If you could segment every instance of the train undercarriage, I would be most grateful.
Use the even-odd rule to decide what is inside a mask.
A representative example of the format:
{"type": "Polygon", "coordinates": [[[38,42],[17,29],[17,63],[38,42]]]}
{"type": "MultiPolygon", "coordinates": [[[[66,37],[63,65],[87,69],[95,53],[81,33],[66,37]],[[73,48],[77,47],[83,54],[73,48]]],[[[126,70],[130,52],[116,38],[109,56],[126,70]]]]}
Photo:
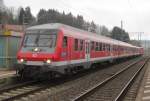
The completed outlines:
{"type": "MultiPolygon", "coordinates": [[[[71,75],[76,74],[76,73],[85,69],[89,69],[85,67],[89,66],[89,68],[93,68],[97,65],[102,63],[102,62],[101,60],[101,62],[91,63],[87,62],[89,63],[78,64],[74,65],[69,65],[56,67],[42,66],[32,66],[20,64],[17,65],[16,71],[17,73],[22,79],[27,78],[31,78],[35,79],[40,78],[49,79],[59,77],[61,77],[65,75],[71,75]]],[[[109,63],[109,64],[114,62],[120,61],[121,60],[125,60],[130,58],[137,57],[135,56],[130,57],[132,56],[129,57],[118,59],[113,60],[113,62],[112,61],[102,61],[104,62],[109,63]]]]}
{"type": "Polygon", "coordinates": [[[64,68],[57,70],[57,68],[61,68],[62,67],[57,67],[54,69],[50,68],[47,66],[32,66],[22,65],[18,65],[16,69],[17,76],[18,74],[22,79],[29,78],[35,79],[39,78],[50,79],[60,77],[67,75],[72,75],[82,70],[84,70],[84,67],[82,66],[77,65],[79,66],[71,66],[73,67],[65,66],[61,66],[64,68]]]}

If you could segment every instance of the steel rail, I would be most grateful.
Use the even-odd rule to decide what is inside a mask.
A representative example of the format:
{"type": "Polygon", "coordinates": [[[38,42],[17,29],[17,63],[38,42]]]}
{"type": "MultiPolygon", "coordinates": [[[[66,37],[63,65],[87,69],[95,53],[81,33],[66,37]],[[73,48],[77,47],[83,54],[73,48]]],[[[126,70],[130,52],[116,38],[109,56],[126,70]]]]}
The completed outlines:
{"type": "Polygon", "coordinates": [[[0,94],[4,92],[11,91],[9,90],[17,89],[17,88],[26,86],[37,82],[38,81],[29,81],[27,82],[23,82],[25,83],[18,84],[11,86],[5,87],[1,89],[0,90],[0,94]]]}
{"type": "MultiPolygon", "coordinates": [[[[20,84],[16,84],[17,85],[9,86],[9,87],[4,87],[4,88],[0,89],[0,94],[3,95],[3,93],[9,93],[9,91],[13,91],[14,90],[15,91],[16,89],[19,89],[24,87],[26,87],[31,85],[32,86],[32,84],[38,83],[38,81],[28,81],[28,82],[25,82],[20,84]]],[[[14,99],[19,96],[19,94],[17,95],[2,99],[0,99],[1,101],[10,101],[14,99]]],[[[20,95],[21,95],[21,94],[20,95]]]]}
{"type": "Polygon", "coordinates": [[[124,97],[122,96],[126,96],[124,95],[126,94],[128,90],[131,86],[133,82],[136,78],[140,72],[144,67],[149,60],[148,58],[147,61],[144,62],[144,63],[138,70],[134,75],[124,87],[118,95],[114,101],[122,101],[120,100],[124,97]]]}
{"type": "Polygon", "coordinates": [[[138,63],[142,60],[144,59],[140,59],[135,62],[130,64],[125,68],[116,73],[110,77],[106,79],[98,84],[87,90],[75,98],[71,100],[74,101],[81,101],[87,97],[89,95],[93,93],[98,89],[103,86],[108,82],[113,79],[117,76],[123,72],[127,70],[134,65],[138,63]]]}
{"type": "Polygon", "coordinates": [[[9,97],[10,98],[6,98],[0,101],[10,101],[21,98],[22,97],[32,94],[38,91],[40,91],[49,87],[53,85],[48,85],[46,86],[42,86],[38,88],[25,92],[24,93],[13,96],[9,97]]]}
{"type": "MultiPolygon", "coordinates": [[[[33,85],[33,87],[32,87],[33,89],[29,90],[29,91],[22,92],[20,94],[14,95],[13,96],[9,96],[8,98],[5,98],[1,100],[0,101],[12,101],[12,100],[16,100],[22,97],[32,94],[38,91],[40,91],[44,89],[46,89],[50,87],[52,87],[56,85],[52,83],[52,84],[50,84],[48,82],[45,82],[45,83],[43,82],[38,84],[33,85]],[[33,87],[35,87],[34,89],[33,87]]],[[[19,88],[19,89],[23,89],[24,90],[23,88],[19,88]]],[[[26,87],[28,88],[28,86],[25,86],[26,87]]],[[[29,85],[29,88],[30,88],[30,85],[29,85]]],[[[21,87],[24,87],[24,86],[21,86],[21,87]]],[[[12,88],[11,90],[13,90],[12,88]]],[[[18,89],[18,86],[17,89],[18,89]]],[[[34,84],[35,82],[33,84],[34,84]]],[[[31,85],[32,86],[32,85],[31,85]]],[[[16,90],[16,89],[15,89],[16,90]]],[[[9,90],[8,90],[9,91],[9,90]]]]}

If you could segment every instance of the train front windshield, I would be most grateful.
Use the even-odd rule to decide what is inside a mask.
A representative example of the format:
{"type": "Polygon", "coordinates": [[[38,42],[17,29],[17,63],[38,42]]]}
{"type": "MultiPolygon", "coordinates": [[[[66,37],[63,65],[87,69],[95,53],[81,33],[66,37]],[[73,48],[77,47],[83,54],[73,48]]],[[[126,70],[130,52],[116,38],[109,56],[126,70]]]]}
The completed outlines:
{"type": "Polygon", "coordinates": [[[56,32],[47,32],[43,33],[39,32],[40,33],[36,32],[38,33],[28,33],[28,31],[25,35],[23,45],[25,47],[48,47],[52,48],[56,46],[56,42],[57,34],[56,32]]]}

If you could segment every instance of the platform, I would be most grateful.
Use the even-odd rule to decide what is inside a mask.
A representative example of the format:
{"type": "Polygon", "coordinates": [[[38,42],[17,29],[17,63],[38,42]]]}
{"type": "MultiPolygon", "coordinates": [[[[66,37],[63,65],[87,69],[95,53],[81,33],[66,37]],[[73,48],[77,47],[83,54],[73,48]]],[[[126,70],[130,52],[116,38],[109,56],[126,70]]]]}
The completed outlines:
{"type": "Polygon", "coordinates": [[[0,79],[3,78],[12,76],[16,74],[16,71],[12,70],[0,70],[0,79]]]}
{"type": "Polygon", "coordinates": [[[148,64],[148,67],[144,75],[141,85],[139,90],[135,101],[150,101],[150,61],[148,64]]]}

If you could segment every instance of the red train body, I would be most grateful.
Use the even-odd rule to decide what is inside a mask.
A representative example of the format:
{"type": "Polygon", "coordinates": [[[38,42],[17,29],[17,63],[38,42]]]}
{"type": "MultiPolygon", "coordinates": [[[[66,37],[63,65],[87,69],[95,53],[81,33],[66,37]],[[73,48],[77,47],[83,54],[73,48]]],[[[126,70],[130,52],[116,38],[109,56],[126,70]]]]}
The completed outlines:
{"type": "Polygon", "coordinates": [[[98,62],[107,61],[112,61],[119,58],[123,58],[128,57],[142,55],[143,53],[143,48],[134,46],[130,44],[116,40],[106,37],[98,35],[97,34],[81,30],[67,25],[56,23],[51,23],[49,24],[45,24],[41,25],[33,26],[27,29],[26,32],[23,37],[20,49],[19,50],[17,55],[18,63],[18,73],[21,75],[36,75],[40,73],[44,73],[46,72],[49,74],[63,74],[72,73],[85,68],[90,68],[91,65],[98,62]]]}

